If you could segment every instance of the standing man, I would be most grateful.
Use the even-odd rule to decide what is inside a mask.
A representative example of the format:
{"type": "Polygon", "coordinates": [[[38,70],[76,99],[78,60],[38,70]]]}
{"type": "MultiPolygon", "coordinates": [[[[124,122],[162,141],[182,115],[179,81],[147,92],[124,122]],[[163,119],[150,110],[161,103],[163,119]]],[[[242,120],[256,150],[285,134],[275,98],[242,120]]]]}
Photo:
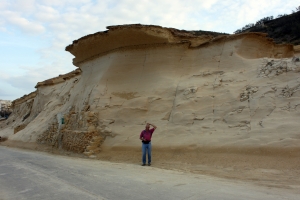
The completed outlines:
{"type": "Polygon", "coordinates": [[[145,128],[146,129],[142,131],[140,135],[140,140],[142,140],[142,166],[145,166],[146,164],[146,150],[148,153],[148,166],[152,165],[151,164],[151,140],[153,132],[154,132],[157,127],[154,125],[153,124],[147,123],[145,128]],[[150,129],[150,127],[151,126],[154,128],[150,129]]]}

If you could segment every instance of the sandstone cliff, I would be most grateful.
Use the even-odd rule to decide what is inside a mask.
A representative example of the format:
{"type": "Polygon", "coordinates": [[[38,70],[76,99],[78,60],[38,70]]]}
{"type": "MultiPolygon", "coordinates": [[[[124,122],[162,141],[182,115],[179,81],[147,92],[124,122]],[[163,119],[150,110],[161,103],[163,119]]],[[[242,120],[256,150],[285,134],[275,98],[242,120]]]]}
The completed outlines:
{"type": "Polygon", "coordinates": [[[277,45],[263,33],[247,33],[236,35],[202,35],[198,36],[189,32],[155,26],[137,25],[110,26],[107,31],[84,36],[65,48],[76,57],[72,61],[79,69],[69,73],[37,84],[36,91],[13,102],[13,113],[8,120],[0,124],[1,135],[6,136],[11,140],[39,143],[76,152],[84,152],[88,155],[96,154],[103,148],[131,148],[140,147],[139,134],[147,121],[159,126],[152,141],[158,147],[170,148],[231,147],[243,148],[250,147],[299,148],[300,84],[299,74],[300,66],[298,48],[291,45],[277,45]]]}

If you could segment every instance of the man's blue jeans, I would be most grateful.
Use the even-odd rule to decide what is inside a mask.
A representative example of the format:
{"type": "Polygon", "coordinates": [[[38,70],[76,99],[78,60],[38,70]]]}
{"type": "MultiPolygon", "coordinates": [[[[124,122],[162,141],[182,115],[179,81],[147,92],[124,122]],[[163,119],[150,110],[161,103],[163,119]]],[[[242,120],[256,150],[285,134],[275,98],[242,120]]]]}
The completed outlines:
{"type": "Polygon", "coordinates": [[[142,160],[143,164],[146,164],[146,151],[148,154],[148,164],[151,164],[151,142],[147,144],[142,143],[142,160]]]}

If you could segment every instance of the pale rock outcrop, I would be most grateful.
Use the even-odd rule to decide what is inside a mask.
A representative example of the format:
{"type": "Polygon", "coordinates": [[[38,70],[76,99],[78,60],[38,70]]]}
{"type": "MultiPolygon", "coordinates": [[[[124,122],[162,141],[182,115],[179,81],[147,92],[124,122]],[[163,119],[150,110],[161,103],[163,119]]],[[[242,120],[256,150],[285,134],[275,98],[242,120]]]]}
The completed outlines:
{"type": "Polygon", "coordinates": [[[292,45],[276,45],[262,33],[249,33],[216,37],[209,35],[196,36],[188,32],[156,26],[135,25],[109,26],[107,31],[97,33],[80,38],[65,49],[74,55],[73,64],[80,68],[65,78],[61,76],[37,84],[37,90],[27,98],[15,101],[13,115],[2,125],[1,134],[8,136],[10,140],[38,142],[77,152],[83,152],[90,156],[101,151],[101,148],[139,147],[140,143],[138,137],[146,122],[151,122],[158,126],[153,139],[156,146],[169,148],[184,147],[226,146],[243,147],[299,147],[299,130],[300,98],[299,59],[292,45]],[[25,128],[14,134],[12,130],[26,123],[25,128]]]}
{"type": "Polygon", "coordinates": [[[0,100],[0,120],[4,120],[10,115],[11,111],[11,106],[12,102],[9,100],[0,100]]]}
{"type": "Polygon", "coordinates": [[[0,98],[0,106],[1,104],[0,108],[6,109],[11,107],[11,101],[9,100],[1,100],[0,98]]]}

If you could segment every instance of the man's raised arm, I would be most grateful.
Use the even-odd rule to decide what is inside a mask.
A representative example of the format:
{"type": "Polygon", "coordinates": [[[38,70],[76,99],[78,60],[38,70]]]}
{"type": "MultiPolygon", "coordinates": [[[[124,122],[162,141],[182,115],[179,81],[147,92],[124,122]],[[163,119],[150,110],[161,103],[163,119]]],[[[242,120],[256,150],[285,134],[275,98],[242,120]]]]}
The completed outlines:
{"type": "Polygon", "coordinates": [[[151,125],[154,129],[158,128],[153,124],[148,123],[150,124],[148,125],[151,125]]]}

